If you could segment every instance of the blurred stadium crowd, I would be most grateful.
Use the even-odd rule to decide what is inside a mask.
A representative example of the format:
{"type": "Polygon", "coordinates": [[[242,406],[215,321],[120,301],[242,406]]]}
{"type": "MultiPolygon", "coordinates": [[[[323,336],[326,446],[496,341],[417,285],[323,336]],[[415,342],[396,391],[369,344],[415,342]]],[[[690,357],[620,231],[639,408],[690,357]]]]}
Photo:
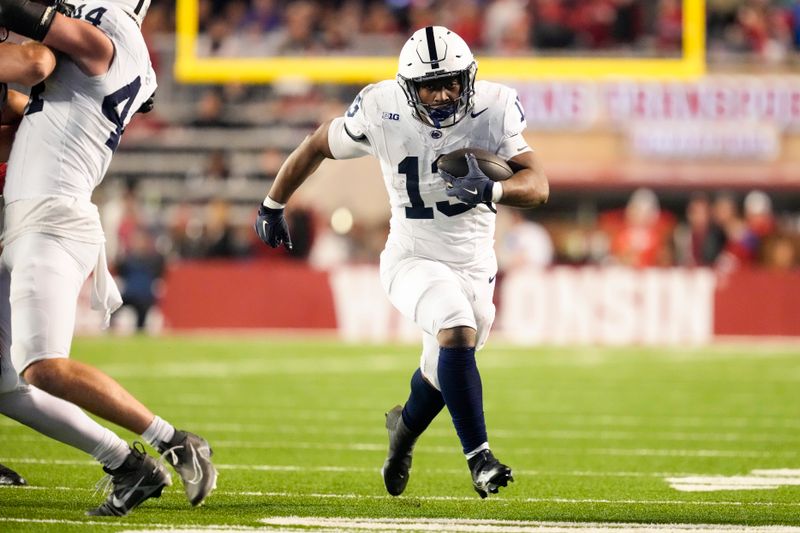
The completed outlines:
{"type": "MultiPolygon", "coordinates": [[[[314,267],[327,268],[350,262],[376,262],[388,229],[388,209],[384,220],[363,220],[346,209],[328,212],[307,201],[291,203],[288,215],[295,247],[292,252],[271,252],[258,242],[252,227],[256,207],[286,155],[320,122],[343,112],[360,87],[293,82],[264,85],[186,86],[174,81],[174,2],[154,0],[144,28],[160,79],[156,111],[132,122],[98,197],[108,238],[109,256],[114,258],[129,301],[146,309],[157,297],[157,283],[167,262],[186,259],[275,257],[308,262],[314,267]]],[[[581,53],[587,50],[650,54],[679,53],[681,38],[681,3],[677,0],[439,0],[349,0],[318,2],[307,0],[200,0],[200,47],[212,55],[357,53],[363,50],[395,56],[409,29],[434,22],[454,28],[479,50],[492,54],[581,53]]],[[[629,265],[636,266],[702,265],[728,270],[742,266],[789,270],[800,267],[800,208],[776,189],[753,190],[708,188],[700,183],[687,190],[632,189],[560,190],[557,182],[552,184],[555,205],[527,213],[501,208],[498,219],[497,247],[502,269],[521,264],[629,265]]],[[[800,0],[706,0],[709,61],[775,62],[792,67],[800,47],[800,0]]],[[[381,196],[366,201],[385,202],[381,196]]]]}
{"type": "MultiPolygon", "coordinates": [[[[238,56],[361,54],[366,50],[375,55],[394,55],[412,29],[432,24],[444,25],[458,32],[478,54],[502,55],[564,54],[594,51],[647,55],[680,52],[682,32],[682,0],[274,0],[199,0],[201,55],[238,56]]],[[[775,61],[783,61],[800,46],[800,3],[795,0],[706,0],[708,49],[712,56],[722,58],[732,54],[749,53],[775,61]]],[[[152,33],[170,33],[174,27],[174,0],[153,1],[145,31],[152,33]]]]}

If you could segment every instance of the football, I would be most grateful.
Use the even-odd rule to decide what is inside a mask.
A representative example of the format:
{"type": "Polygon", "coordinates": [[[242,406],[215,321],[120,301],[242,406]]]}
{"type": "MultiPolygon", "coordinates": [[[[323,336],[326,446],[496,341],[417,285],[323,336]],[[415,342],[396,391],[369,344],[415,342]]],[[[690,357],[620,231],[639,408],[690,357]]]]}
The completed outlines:
{"type": "Polygon", "coordinates": [[[442,155],[437,161],[437,167],[456,177],[462,177],[466,175],[468,171],[466,156],[467,152],[474,154],[481,170],[485,173],[487,177],[493,181],[502,181],[508,179],[513,173],[513,171],[507,162],[490,152],[486,150],[475,148],[464,148],[442,155]]]}

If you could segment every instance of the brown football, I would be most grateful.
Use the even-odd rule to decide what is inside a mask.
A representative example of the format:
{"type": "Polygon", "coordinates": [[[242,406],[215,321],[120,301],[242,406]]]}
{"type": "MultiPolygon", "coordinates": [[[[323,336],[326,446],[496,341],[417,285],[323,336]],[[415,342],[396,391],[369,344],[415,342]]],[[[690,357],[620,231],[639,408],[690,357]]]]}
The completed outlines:
{"type": "Polygon", "coordinates": [[[467,152],[474,154],[481,170],[493,181],[502,181],[508,179],[514,173],[508,163],[494,154],[486,150],[475,148],[464,148],[442,155],[437,161],[437,167],[456,177],[462,177],[466,175],[468,171],[466,156],[467,152]]]}

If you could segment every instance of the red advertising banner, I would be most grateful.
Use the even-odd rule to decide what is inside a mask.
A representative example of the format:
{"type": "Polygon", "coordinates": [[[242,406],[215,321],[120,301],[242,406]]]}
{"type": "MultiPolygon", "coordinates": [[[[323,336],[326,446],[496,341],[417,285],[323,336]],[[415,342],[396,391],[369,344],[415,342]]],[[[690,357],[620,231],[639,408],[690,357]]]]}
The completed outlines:
{"type": "MultiPolygon", "coordinates": [[[[498,287],[499,307],[495,330],[500,338],[519,344],[697,345],[709,342],[720,336],[737,335],[800,336],[800,273],[774,273],[762,271],[738,271],[723,277],[708,269],[647,269],[558,267],[546,270],[524,269],[506,273],[498,287]]],[[[166,281],[166,292],[161,304],[167,329],[175,331],[216,328],[284,329],[288,328],[336,330],[344,341],[377,342],[419,339],[417,328],[393,309],[379,283],[376,265],[347,266],[330,272],[316,271],[301,263],[264,261],[239,263],[186,262],[171,266],[166,281]]]]}

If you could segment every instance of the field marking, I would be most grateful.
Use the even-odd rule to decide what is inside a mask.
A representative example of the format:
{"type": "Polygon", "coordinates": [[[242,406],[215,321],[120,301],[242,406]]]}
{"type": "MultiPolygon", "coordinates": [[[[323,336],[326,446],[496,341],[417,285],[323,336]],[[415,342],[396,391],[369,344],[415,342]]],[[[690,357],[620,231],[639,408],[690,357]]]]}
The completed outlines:
{"type": "MultiPolygon", "coordinates": [[[[668,426],[674,428],[700,428],[719,427],[745,429],[800,429],[800,422],[794,414],[783,416],[755,414],[751,417],[747,416],[729,416],[714,414],[706,416],[678,416],[666,414],[640,415],[586,414],[567,411],[530,409],[525,411],[503,410],[505,415],[525,417],[549,417],[556,418],[559,424],[586,427],[642,427],[652,431],[654,426],[668,426]]],[[[345,409],[330,408],[298,409],[276,405],[270,405],[271,411],[259,412],[251,417],[258,422],[243,422],[239,425],[256,425],[265,419],[287,420],[295,421],[300,420],[318,421],[325,420],[364,420],[363,414],[370,414],[376,426],[369,422],[364,427],[377,427],[383,429],[383,410],[372,407],[364,407],[352,406],[345,409]]],[[[240,419],[242,410],[253,406],[229,404],[224,408],[218,407],[219,402],[215,401],[213,405],[209,405],[209,412],[217,405],[219,411],[224,411],[219,418],[228,419],[234,414],[240,419]]],[[[170,405],[189,408],[196,412],[197,404],[172,402],[170,405]]],[[[1,425],[15,426],[19,423],[6,419],[1,425]]]]}
{"type": "Polygon", "coordinates": [[[722,476],[681,476],[667,477],[666,480],[673,489],[683,492],[702,492],[744,490],[773,490],[785,486],[800,486],[800,469],[761,469],[751,471],[749,475],[722,476]]]}
{"type": "Polygon", "coordinates": [[[128,529],[139,533],[143,533],[144,528],[158,528],[157,531],[169,531],[173,533],[177,531],[233,531],[264,532],[265,528],[255,528],[248,526],[244,526],[220,524],[198,525],[192,524],[182,525],[154,523],[141,525],[111,521],[85,520],[53,519],[21,518],[0,517],[0,522],[31,524],[53,524],[83,526],[94,526],[128,528],[136,528],[140,527],[143,529],[128,529]]]}
{"type": "Polygon", "coordinates": [[[193,360],[188,366],[185,361],[163,362],[143,370],[141,366],[133,363],[112,363],[103,365],[103,370],[118,379],[171,380],[177,378],[188,380],[195,379],[252,377],[261,375],[272,377],[284,375],[325,375],[358,374],[381,374],[409,370],[409,360],[389,354],[376,353],[359,357],[345,356],[309,357],[296,360],[288,359],[269,359],[267,363],[263,357],[255,355],[250,358],[242,358],[234,360],[207,359],[193,360]]]}
{"type": "MultiPolygon", "coordinates": [[[[590,427],[641,427],[643,432],[659,431],[659,427],[667,426],[671,428],[698,428],[721,427],[737,429],[778,429],[793,430],[800,429],[800,423],[795,414],[783,416],[777,415],[755,414],[751,416],[729,416],[711,413],[706,416],[689,416],[664,414],[632,415],[600,413],[594,414],[578,413],[567,410],[531,408],[524,411],[504,409],[504,415],[527,417],[526,423],[530,423],[529,417],[556,417],[559,425],[590,427]]],[[[278,420],[281,426],[287,426],[283,421],[307,420],[311,421],[332,420],[364,421],[362,414],[371,414],[375,422],[353,427],[377,428],[383,433],[383,410],[370,406],[353,405],[339,409],[331,407],[307,409],[302,409],[272,404],[269,411],[254,413],[251,421],[215,423],[208,423],[204,420],[186,421],[185,426],[207,427],[224,431],[242,431],[248,427],[266,427],[268,431],[274,431],[274,427],[262,424],[263,420],[278,420]]],[[[185,396],[185,401],[170,401],[163,405],[191,408],[195,412],[198,405],[208,406],[210,411],[225,412],[219,417],[228,420],[234,415],[242,421],[242,409],[253,405],[226,403],[225,407],[219,407],[219,401],[206,398],[203,402],[193,395],[185,396]]],[[[19,427],[19,422],[0,416],[0,427],[19,427]]],[[[494,432],[509,431],[501,428],[494,432]]],[[[552,427],[558,424],[547,424],[552,427]]]]}
{"type": "Polygon", "coordinates": [[[800,527],[784,526],[766,526],[754,527],[734,525],[699,524],[670,524],[578,522],[559,522],[503,520],[419,518],[326,518],[289,516],[290,517],[271,517],[260,520],[263,524],[281,526],[293,526],[301,528],[320,528],[311,530],[332,531],[415,531],[501,533],[524,533],[533,532],[554,533],[580,531],[591,531],[602,532],[611,531],[620,533],[635,532],[686,531],[721,532],[737,532],[752,531],[759,532],[800,533],[800,527]]]}
{"type": "MultiPolygon", "coordinates": [[[[567,429],[537,430],[516,430],[494,429],[490,431],[492,439],[513,439],[569,441],[611,441],[624,442],[631,441],[640,442],[644,439],[652,439],[661,442],[667,441],[709,443],[743,443],[800,444],[800,434],[780,435],[765,433],[748,434],[733,432],[700,432],[654,431],[645,428],[640,431],[567,429]]],[[[384,438],[385,429],[381,427],[338,426],[333,428],[325,428],[317,426],[277,424],[273,426],[253,424],[211,423],[195,423],[189,422],[184,425],[204,434],[216,431],[237,435],[243,435],[268,433],[284,435],[338,435],[351,437],[384,438]]],[[[450,438],[454,435],[452,428],[432,428],[425,432],[427,437],[440,438],[450,438]]],[[[36,440],[38,436],[29,434],[12,437],[16,440],[36,440]]],[[[11,421],[0,426],[19,427],[16,422],[11,421]]]]}
{"type": "Polygon", "coordinates": [[[432,531],[444,533],[457,532],[500,533],[568,533],[576,531],[627,533],[644,533],[669,531],[715,533],[753,532],[758,533],[800,533],[800,527],[790,526],[754,526],[719,524],[665,524],[618,522],[566,522],[534,521],[424,518],[377,518],[309,517],[288,516],[284,517],[270,517],[259,520],[265,526],[257,527],[222,524],[199,525],[195,524],[166,524],[154,523],[133,524],[110,521],[24,518],[10,518],[0,517],[0,523],[35,524],[112,527],[121,529],[120,533],[132,532],[141,533],[155,532],[188,533],[207,531],[267,532],[284,531],[325,531],[332,532],[355,531],[432,531]]]}
{"type": "MultiPolygon", "coordinates": [[[[215,467],[220,470],[274,471],[279,472],[322,472],[345,473],[376,473],[380,471],[380,466],[370,467],[336,466],[332,465],[307,466],[295,465],[249,464],[236,464],[216,463],[215,467]]],[[[611,471],[566,471],[519,469],[514,468],[514,472],[521,475],[532,476],[599,477],[649,478],[684,477],[708,475],[698,473],[611,471]]],[[[9,464],[28,464],[74,466],[86,466],[95,467],[99,465],[96,461],[87,459],[81,460],[61,460],[11,457],[0,457],[0,463],[9,464]]],[[[467,471],[462,468],[424,468],[425,473],[461,475],[467,471]]]]}
{"type": "MultiPolygon", "coordinates": [[[[733,432],[700,432],[652,431],[647,428],[640,431],[563,429],[523,430],[492,429],[490,433],[493,438],[509,439],[578,440],[616,440],[623,441],[630,440],[640,442],[644,437],[660,441],[699,442],[739,442],[800,443],[800,435],[783,436],[764,434],[748,434],[733,432]]],[[[376,436],[385,437],[385,429],[382,425],[322,427],[309,425],[213,423],[187,421],[184,425],[198,432],[216,431],[239,434],[258,434],[265,433],[299,435],[315,435],[376,436]]],[[[424,434],[429,437],[453,438],[454,430],[450,428],[430,428],[424,434]]]]}
{"type": "MultiPolygon", "coordinates": [[[[663,449],[641,448],[591,448],[578,450],[567,448],[514,447],[514,453],[521,455],[528,454],[551,455],[573,455],[577,453],[593,455],[622,456],[683,457],[717,457],[734,458],[738,457],[753,458],[786,457],[794,458],[800,456],[800,451],[731,450],[703,449],[663,449]]],[[[366,443],[330,443],[308,442],[261,442],[226,440],[215,441],[215,446],[223,447],[253,449],[300,449],[354,451],[366,451],[385,452],[386,444],[366,443]]],[[[448,446],[426,446],[419,449],[425,453],[452,454],[458,447],[448,446]]]]}
{"type": "MultiPolygon", "coordinates": [[[[583,449],[573,448],[519,447],[514,446],[514,452],[519,455],[531,454],[546,455],[589,455],[633,457],[701,457],[740,458],[795,458],[800,456],[800,450],[788,451],[696,449],[610,448],[591,448],[583,449]]],[[[339,451],[385,452],[387,445],[372,442],[338,443],[326,443],[303,441],[260,442],[229,440],[216,440],[213,445],[220,448],[243,449],[291,449],[339,451]]],[[[452,454],[457,452],[457,446],[425,446],[419,451],[429,454],[452,454]]],[[[39,441],[42,437],[35,435],[21,435],[8,438],[14,442],[25,441],[39,441]]],[[[4,440],[0,436],[0,443],[4,440]]]]}
{"type": "MultiPolygon", "coordinates": [[[[613,505],[647,505],[719,507],[800,507],[800,502],[744,501],[664,500],[607,499],[585,498],[538,498],[530,497],[522,498],[496,497],[480,500],[475,496],[415,496],[411,495],[400,498],[388,495],[345,493],[309,493],[270,491],[234,491],[216,490],[213,494],[237,497],[292,498],[309,498],[343,500],[419,501],[444,502],[479,502],[483,504],[489,502],[503,504],[536,503],[578,505],[592,504],[613,505]]],[[[4,490],[22,490],[43,491],[47,490],[93,492],[93,488],[83,487],[51,486],[26,486],[20,487],[0,485],[0,493],[4,490]]]]}

